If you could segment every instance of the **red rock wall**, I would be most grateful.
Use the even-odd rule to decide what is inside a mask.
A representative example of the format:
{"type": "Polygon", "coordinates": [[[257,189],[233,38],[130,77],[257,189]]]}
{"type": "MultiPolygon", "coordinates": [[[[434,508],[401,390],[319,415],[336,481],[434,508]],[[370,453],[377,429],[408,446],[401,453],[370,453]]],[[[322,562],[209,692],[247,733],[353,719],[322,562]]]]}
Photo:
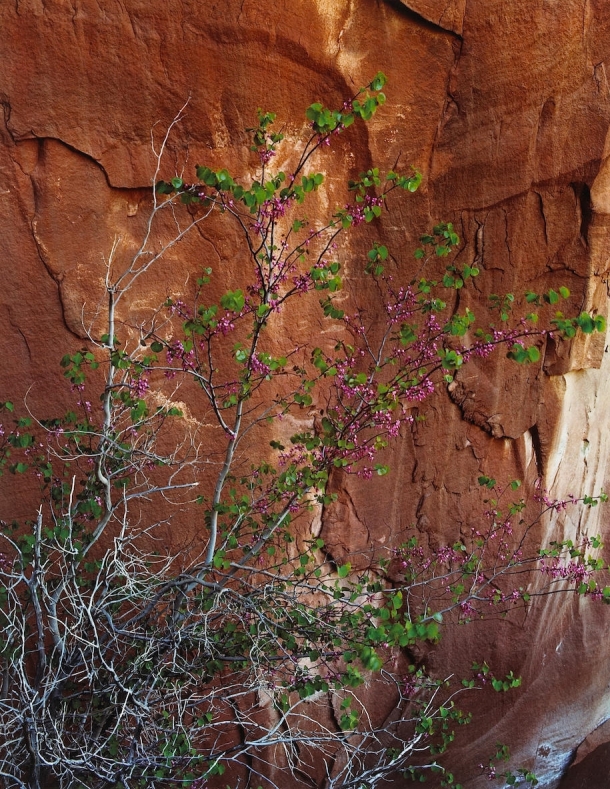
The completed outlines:
{"type": "MultiPolygon", "coordinates": [[[[396,159],[417,166],[425,176],[420,194],[399,203],[377,232],[407,266],[418,234],[438,218],[453,221],[464,240],[460,259],[481,264],[481,303],[487,293],[565,284],[575,293],[573,304],[605,312],[610,226],[610,94],[606,71],[610,66],[610,4],[605,0],[427,0],[276,0],[207,0],[8,0],[0,5],[0,99],[5,115],[0,127],[0,208],[2,284],[0,291],[1,399],[27,400],[40,417],[55,413],[64,396],[58,358],[83,344],[83,315],[99,301],[106,260],[116,236],[128,250],[142,234],[152,170],[151,129],[164,128],[189,96],[188,111],[171,144],[177,168],[201,162],[245,173],[250,162],[244,132],[259,105],[277,112],[297,140],[303,108],[318,98],[338,102],[381,69],[388,75],[388,103],[366,130],[355,131],[330,172],[333,189],[370,163],[391,167],[396,159]]],[[[395,543],[413,522],[435,542],[452,539],[473,513],[478,473],[532,479],[540,473],[556,494],[597,490],[607,481],[609,401],[605,344],[596,340],[548,350],[543,366],[516,369],[500,358],[466,370],[452,391],[427,405],[427,421],[393,453],[394,472],[372,490],[351,479],[335,481],[340,501],[323,517],[322,534],[337,556],[395,543]]],[[[610,715],[605,613],[583,601],[550,599],[526,620],[448,632],[433,662],[454,671],[483,655],[524,675],[524,693],[515,700],[501,699],[482,709],[457,758],[465,786],[486,785],[475,766],[501,741],[511,742],[516,758],[552,787],[581,741],[610,715]]],[[[151,275],[137,296],[135,312],[179,289],[205,256],[221,262],[231,279],[232,241],[211,227],[198,246],[185,244],[151,275]]],[[[554,537],[604,530],[604,511],[547,525],[554,537]]],[[[347,252],[357,256],[357,240],[347,252]]]]}

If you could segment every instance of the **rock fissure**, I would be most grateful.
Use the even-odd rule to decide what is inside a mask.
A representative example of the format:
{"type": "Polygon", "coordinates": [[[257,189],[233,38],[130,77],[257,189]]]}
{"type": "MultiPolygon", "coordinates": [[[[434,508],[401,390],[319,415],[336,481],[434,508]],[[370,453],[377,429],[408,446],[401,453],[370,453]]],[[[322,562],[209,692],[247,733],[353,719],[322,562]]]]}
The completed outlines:
{"type": "Polygon", "coordinates": [[[432,15],[429,10],[425,11],[426,2],[418,2],[402,0],[384,0],[395,8],[402,7],[403,13],[410,19],[416,22],[425,29],[451,35],[461,40],[461,35],[453,27],[442,24],[443,15],[451,8],[451,4],[444,6],[440,15],[432,15]]]}

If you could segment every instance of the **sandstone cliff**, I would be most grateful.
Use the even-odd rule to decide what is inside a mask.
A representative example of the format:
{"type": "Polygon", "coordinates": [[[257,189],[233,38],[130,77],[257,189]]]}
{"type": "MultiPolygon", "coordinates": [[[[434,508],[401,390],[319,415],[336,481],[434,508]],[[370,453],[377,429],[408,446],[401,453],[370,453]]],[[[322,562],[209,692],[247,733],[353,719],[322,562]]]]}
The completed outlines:
{"type": "MultiPolygon", "coordinates": [[[[560,6],[547,0],[279,0],[274,4],[250,0],[8,0],[0,5],[3,53],[0,65],[0,168],[2,399],[24,400],[39,416],[53,415],[64,398],[58,358],[83,344],[82,308],[97,303],[104,266],[114,238],[137,239],[146,208],[153,164],[149,135],[156,124],[166,125],[189,96],[188,113],[171,142],[177,168],[199,162],[246,171],[248,152],[243,132],[259,105],[277,112],[295,136],[303,108],[320,97],[337,102],[382,69],[388,76],[388,105],[366,130],[352,136],[332,180],[336,186],[372,162],[391,167],[397,158],[422,170],[425,184],[411,202],[402,202],[378,231],[384,242],[408,262],[419,233],[438,219],[453,221],[463,239],[462,260],[477,260],[484,272],[480,294],[564,284],[574,293],[574,307],[606,312],[610,227],[610,5],[604,0],[565,0],[560,6]]],[[[479,473],[532,480],[540,474],[556,495],[598,490],[608,483],[610,396],[606,383],[610,361],[604,341],[577,341],[570,347],[549,348],[540,366],[515,369],[502,357],[461,374],[453,391],[428,405],[428,421],[393,453],[394,473],[366,489],[353,480],[337,480],[338,504],[326,511],[321,533],[337,555],[396,541],[411,523],[437,541],[451,538],[468,519],[479,473]]],[[[582,601],[549,598],[527,621],[501,622],[474,631],[450,630],[434,660],[452,669],[469,665],[474,650],[523,674],[524,693],[481,710],[455,762],[467,787],[487,785],[475,766],[501,741],[510,742],[516,761],[533,769],[544,786],[555,786],[580,743],[610,716],[607,612],[582,601]]],[[[139,297],[143,307],[180,288],[193,270],[194,247],[185,246],[149,277],[139,297]]],[[[553,537],[608,531],[606,511],[547,524],[553,537]]],[[[204,253],[230,268],[232,240],[203,232],[204,253]]]]}

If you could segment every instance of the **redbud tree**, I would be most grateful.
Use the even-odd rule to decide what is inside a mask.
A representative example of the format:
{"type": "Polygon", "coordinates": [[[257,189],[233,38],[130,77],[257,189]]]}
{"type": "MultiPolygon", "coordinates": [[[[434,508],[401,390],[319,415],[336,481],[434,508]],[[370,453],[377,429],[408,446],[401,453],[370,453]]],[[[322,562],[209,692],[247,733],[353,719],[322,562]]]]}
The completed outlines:
{"type": "MultiPolygon", "coordinates": [[[[309,222],[306,201],[325,184],[313,163],[333,159],[332,143],[353,124],[369,121],[385,101],[381,72],[337,111],[316,103],[308,107],[305,139],[286,172],[273,167],[284,140],[273,114],[259,110],[256,127],[249,129],[255,178],[197,165],[194,180],[160,178],[173,121],[158,148],[150,214],[141,245],[125,264],[115,243],[108,260],[103,304],[90,322],[86,347],[60,360],[77,401],[72,411],[49,421],[17,415],[7,401],[0,445],[1,466],[13,474],[32,474],[40,482],[40,498],[28,522],[14,522],[6,500],[0,547],[0,652],[2,667],[0,778],[7,787],[202,787],[208,785],[282,787],[321,783],[329,789],[373,788],[389,777],[420,778],[431,772],[444,786],[460,786],[442,763],[457,726],[469,722],[457,698],[482,681],[501,693],[521,684],[516,675],[496,676],[484,661],[473,666],[473,675],[449,683],[409,660],[414,647],[439,641],[444,622],[476,620],[490,611],[507,612],[549,592],[574,592],[609,601],[597,538],[532,547],[528,538],[534,523],[567,507],[595,506],[605,495],[556,501],[541,489],[527,508],[516,480],[504,487],[484,475],[478,480],[488,499],[469,535],[432,551],[412,539],[372,555],[364,572],[334,561],[314,527],[322,509],[333,504],[328,482],[335,473],[358,475],[362,482],[390,471],[379,454],[413,425],[413,408],[447,385],[468,360],[502,350],[517,363],[537,363],[544,338],[604,330],[603,318],[585,313],[571,318],[553,310],[570,295],[566,288],[525,296],[528,313],[517,317],[513,295],[492,296],[493,325],[479,325],[471,309],[456,310],[455,294],[481,273],[475,266],[457,265],[451,254],[461,243],[451,223],[439,223],[421,238],[411,266],[400,265],[374,234],[382,213],[420,187],[421,173],[368,170],[348,183],[347,199],[325,221],[309,222]],[[227,271],[202,266],[193,288],[152,307],[136,335],[126,318],[134,285],[214,214],[241,238],[241,259],[222,262],[240,282],[232,290],[221,287],[227,271]],[[371,240],[369,253],[357,263],[384,307],[372,322],[343,283],[339,237],[354,233],[371,240]],[[396,713],[379,724],[358,695],[364,683],[382,683],[393,692],[396,713]],[[286,318],[316,308],[326,331],[294,345],[283,330],[286,318]],[[175,552],[164,539],[169,523],[197,535],[187,552],[175,552]]],[[[528,770],[497,772],[510,784],[537,780],[528,770]]]]}

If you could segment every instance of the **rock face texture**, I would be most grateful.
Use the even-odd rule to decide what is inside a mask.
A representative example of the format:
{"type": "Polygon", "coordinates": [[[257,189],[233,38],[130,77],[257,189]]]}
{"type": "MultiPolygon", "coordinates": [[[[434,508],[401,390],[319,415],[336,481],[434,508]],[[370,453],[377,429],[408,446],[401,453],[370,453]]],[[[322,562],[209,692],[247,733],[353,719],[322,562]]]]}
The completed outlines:
{"type": "MultiPolygon", "coordinates": [[[[408,267],[419,234],[440,219],[453,222],[463,240],[459,259],[481,266],[481,305],[488,294],[565,285],[572,291],[571,308],[606,312],[610,252],[610,4],[603,0],[493,0],[344,0],[277,0],[208,0],[16,0],[0,4],[3,56],[0,62],[0,199],[2,400],[24,401],[39,417],[54,415],[67,398],[58,359],[83,345],[83,317],[98,304],[107,259],[115,238],[134,245],[142,232],[154,165],[150,130],[164,129],[189,97],[188,109],[169,144],[176,171],[201,163],[247,173],[251,163],[245,131],[260,106],[278,113],[289,136],[299,139],[303,108],[318,99],[338,104],[380,69],[388,75],[388,104],[370,126],[351,135],[330,175],[333,189],[366,167],[414,164],[425,176],[420,193],[397,204],[376,233],[408,267]]],[[[541,477],[555,496],[596,491],[607,485],[610,456],[610,360],[604,337],[546,348],[541,364],[516,368],[499,356],[461,372],[453,388],[426,404],[427,419],[393,451],[393,473],[367,487],[352,478],[335,480],[338,502],[323,515],[322,535],[337,558],[375,546],[396,544],[412,523],[434,543],[450,542],[468,522],[478,495],[476,477],[483,472],[501,479],[541,477]]],[[[524,620],[493,622],[448,632],[432,660],[438,669],[458,672],[481,656],[524,677],[521,695],[486,700],[455,757],[456,774],[468,789],[489,785],[476,766],[494,752],[497,741],[510,743],[515,763],[533,769],[544,787],[556,786],[580,743],[610,716],[607,612],[583,599],[547,598],[524,620]]],[[[234,275],[232,242],[211,226],[195,244],[186,243],[146,280],[137,294],[135,312],[178,292],[206,255],[225,268],[228,283],[234,275]]],[[[542,540],[608,532],[606,510],[560,516],[545,524],[542,540]]],[[[345,265],[358,286],[354,260],[363,252],[354,241],[345,265]]],[[[28,515],[26,491],[15,497],[15,518],[28,515]]],[[[305,315],[295,333],[314,332],[305,315]]],[[[575,772],[561,786],[584,786],[575,772]]],[[[603,739],[581,765],[606,750],[603,739]]]]}

